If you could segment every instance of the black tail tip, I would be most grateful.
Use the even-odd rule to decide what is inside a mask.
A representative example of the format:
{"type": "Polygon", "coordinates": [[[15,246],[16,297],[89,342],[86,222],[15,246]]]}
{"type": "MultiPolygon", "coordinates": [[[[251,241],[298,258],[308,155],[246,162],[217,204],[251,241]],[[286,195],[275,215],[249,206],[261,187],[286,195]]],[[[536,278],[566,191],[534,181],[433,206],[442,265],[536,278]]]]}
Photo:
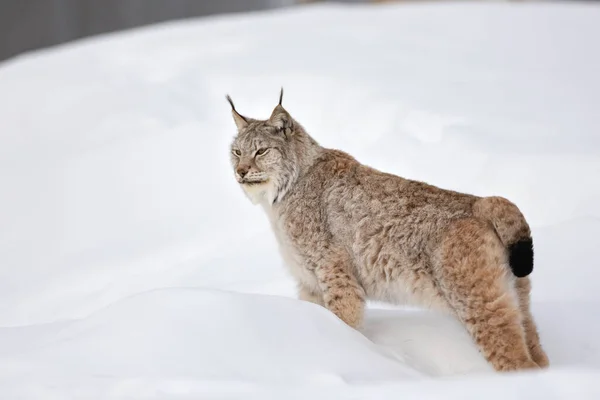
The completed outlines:
{"type": "Polygon", "coordinates": [[[514,275],[520,278],[528,276],[533,270],[534,256],[532,239],[528,238],[519,241],[509,246],[509,264],[514,275]]]}

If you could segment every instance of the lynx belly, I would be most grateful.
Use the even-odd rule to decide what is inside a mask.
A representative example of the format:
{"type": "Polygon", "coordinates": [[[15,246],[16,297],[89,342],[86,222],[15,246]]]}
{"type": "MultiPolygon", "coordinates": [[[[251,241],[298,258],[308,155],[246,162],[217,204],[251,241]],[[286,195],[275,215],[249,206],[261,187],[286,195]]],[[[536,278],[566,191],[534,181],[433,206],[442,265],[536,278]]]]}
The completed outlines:
{"type": "Polygon", "coordinates": [[[437,310],[445,311],[449,310],[448,303],[429,274],[419,272],[418,268],[404,267],[396,264],[394,267],[375,266],[371,271],[362,271],[359,273],[361,282],[369,299],[399,305],[420,307],[437,310]]]}

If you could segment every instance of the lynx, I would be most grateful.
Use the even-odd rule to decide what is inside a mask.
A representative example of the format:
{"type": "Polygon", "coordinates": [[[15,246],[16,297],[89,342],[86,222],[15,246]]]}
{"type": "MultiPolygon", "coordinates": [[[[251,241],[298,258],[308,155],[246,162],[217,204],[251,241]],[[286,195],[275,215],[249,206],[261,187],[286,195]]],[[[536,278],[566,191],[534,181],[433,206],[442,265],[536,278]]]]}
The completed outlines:
{"type": "Polygon", "coordinates": [[[541,344],[530,309],[530,274],[533,269],[533,246],[529,225],[516,205],[501,197],[483,197],[451,191],[377,170],[361,163],[345,152],[320,146],[282,106],[283,88],[278,103],[268,120],[251,119],[238,113],[231,98],[227,95],[237,130],[231,146],[231,162],[236,180],[250,200],[265,210],[277,240],[283,260],[297,283],[299,299],[324,306],[352,328],[361,329],[366,299],[426,307],[451,313],[463,324],[484,357],[497,372],[546,367],[550,364],[541,344]]]}

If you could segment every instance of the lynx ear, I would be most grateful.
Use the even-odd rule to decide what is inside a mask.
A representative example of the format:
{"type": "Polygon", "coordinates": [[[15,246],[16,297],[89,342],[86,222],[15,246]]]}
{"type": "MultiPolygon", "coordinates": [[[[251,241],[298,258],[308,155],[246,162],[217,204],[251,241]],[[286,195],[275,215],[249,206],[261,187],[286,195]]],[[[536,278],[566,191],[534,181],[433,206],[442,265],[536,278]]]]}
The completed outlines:
{"type": "Polygon", "coordinates": [[[290,133],[293,126],[293,120],[289,113],[282,107],[283,87],[280,93],[279,104],[275,108],[272,113],[268,121],[269,124],[276,127],[280,131],[285,134],[290,133]]]}
{"type": "Polygon", "coordinates": [[[234,121],[239,131],[240,130],[248,125],[248,120],[243,116],[236,111],[234,104],[230,96],[228,94],[226,97],[232,108],[232,113],[234,121]]]}

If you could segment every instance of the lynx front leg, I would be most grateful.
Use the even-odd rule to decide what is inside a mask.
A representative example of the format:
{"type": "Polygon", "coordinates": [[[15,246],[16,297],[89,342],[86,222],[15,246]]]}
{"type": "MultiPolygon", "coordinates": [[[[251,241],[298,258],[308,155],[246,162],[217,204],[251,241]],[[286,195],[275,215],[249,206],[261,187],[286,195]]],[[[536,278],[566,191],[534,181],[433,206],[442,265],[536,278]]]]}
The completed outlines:
{"type": "Polygon", "coordinates": [[[325,306],[325,305],[322,293],[317,293],[313,291],[304,285],[299,283],[298,288],[298,296],[300,300],[311,302],[321,306],[325,306]]]}
{"type": "Polygon", "coordinates": [[[323,293],[323,300],[326,308],[331,311],[348,325],[354,328],[359,328],[362,323],[364,308],[364,292],[354,276],[349,271],[349,264],[343,257],[339,257],[331,262],[318,266],[315,271],[320,287],[323,293]]]}

